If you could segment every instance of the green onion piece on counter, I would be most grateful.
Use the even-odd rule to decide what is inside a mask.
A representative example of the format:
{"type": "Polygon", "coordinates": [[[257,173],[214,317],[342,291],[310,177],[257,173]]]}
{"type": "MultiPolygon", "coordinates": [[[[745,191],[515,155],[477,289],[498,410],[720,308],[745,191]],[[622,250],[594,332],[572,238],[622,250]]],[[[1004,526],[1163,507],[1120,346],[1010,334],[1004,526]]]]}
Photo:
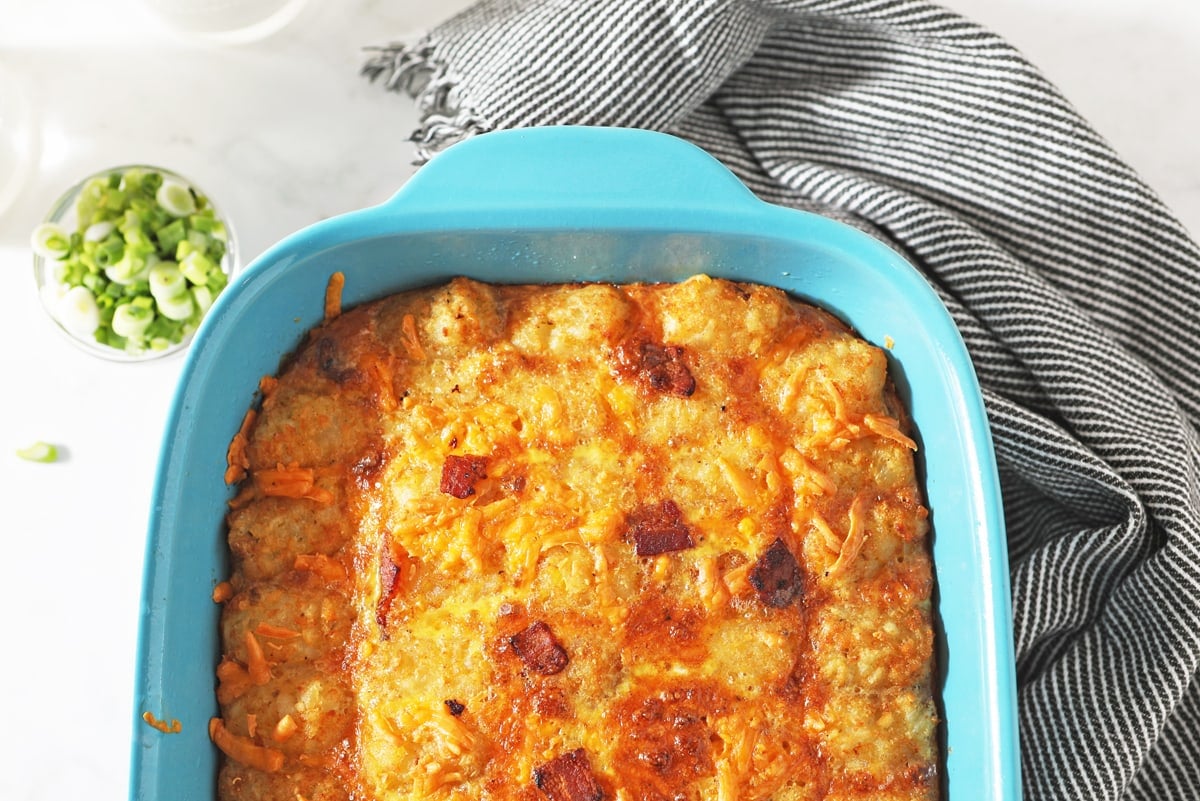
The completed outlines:
{"type": "Polygon", "coordinates": [[[58,450],[56,445],[40,441],[16,450],[16,455],[21,459],[32,462],[47,463],[55,462],[58,458],[58,450]]]}

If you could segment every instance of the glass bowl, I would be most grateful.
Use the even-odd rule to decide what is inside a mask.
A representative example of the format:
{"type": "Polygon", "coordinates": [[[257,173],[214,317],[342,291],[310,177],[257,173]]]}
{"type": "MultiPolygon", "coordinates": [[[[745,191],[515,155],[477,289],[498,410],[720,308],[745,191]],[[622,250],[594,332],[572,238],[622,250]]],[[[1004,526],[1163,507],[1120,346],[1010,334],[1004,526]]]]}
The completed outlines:
{"type": "Polygon", "coordinates": [[[231,222],[196,183],[169,169],[143,164],[130,164],[108,168],[86,176],[59,197],[32,238],[34,276],[41,303],[61,333],[87,353],[115,362],[141,362],[185,351],[211,303],[233,276],[238,264],[236,240],[231,222]],[[116,331],[130,331],[128,323],[114,323],[116,308],[134,300],[149,311],[138,310],[142,319],[153,311],[148,333],[121,337],[116,331]],[[47,231],[52,225],[69,236],[70,254],[56,257],[39,245],[39,231],[47,231]],[[86,323],[79,324],[80,312],[65,298],[72,291],[72,300],[90,293],[92,299],[82,298],[86,323]],[[163,204],[163,194],[152,191],[160,184],[168,184],[174,191],[163,204]],[[189,303],[192,312],[182,320],[179,303],[189,303]],[[97,315],[101,323],[91,334],[86,330],[97,315]],[[111,217],[112,225],[91,223],[101,217],[111,217]],[[86,284],[87,294],[77,289],[86,284]]]}

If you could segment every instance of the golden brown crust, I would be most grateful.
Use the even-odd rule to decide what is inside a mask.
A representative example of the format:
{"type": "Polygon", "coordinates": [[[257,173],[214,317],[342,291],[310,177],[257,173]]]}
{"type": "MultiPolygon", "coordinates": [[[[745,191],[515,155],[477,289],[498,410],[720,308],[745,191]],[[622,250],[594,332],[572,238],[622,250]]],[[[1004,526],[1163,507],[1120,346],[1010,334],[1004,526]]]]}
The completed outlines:
{"type": "Polygon", "coordinates": [[[231,456],[247,463],[228,522],[234,568],[222,616],[221,721],[227,735],[282,755],[251,768],[232,755],[223,761],[221,799],[508,799],[564,801],[702,799],[936,798],[937,776],[927,520],[913,466],[913,441],[888,377],[886,357],[827,313],[793,301],[778,290],[697,276],[679,284],[495,286],[462,279],[331,314],[282,370],[231,456]]]}

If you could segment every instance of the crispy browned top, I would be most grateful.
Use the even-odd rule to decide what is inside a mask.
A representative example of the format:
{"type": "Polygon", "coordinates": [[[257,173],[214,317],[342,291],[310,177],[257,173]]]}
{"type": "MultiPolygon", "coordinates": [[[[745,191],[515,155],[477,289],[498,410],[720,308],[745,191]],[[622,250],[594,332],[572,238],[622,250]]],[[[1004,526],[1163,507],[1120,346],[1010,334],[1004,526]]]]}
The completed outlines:
{"type": "Polygon", "coordinates": [[[772,289],[696,276],[674,285],[491,286],[463,279],[346,310],[316,329],[272,382],[231,453],[231,479],[241,479],[228,519],[234,596],[225,603],[215,739],[226,753],[220,781],[222,799],[521,799],[525,801],[658,801],[662,799],[927,799],[937,797],[936,713],[932,694],[931,576],[926,521],[902,409],[891,390],[885,355],[829,315],[772,289]]]}

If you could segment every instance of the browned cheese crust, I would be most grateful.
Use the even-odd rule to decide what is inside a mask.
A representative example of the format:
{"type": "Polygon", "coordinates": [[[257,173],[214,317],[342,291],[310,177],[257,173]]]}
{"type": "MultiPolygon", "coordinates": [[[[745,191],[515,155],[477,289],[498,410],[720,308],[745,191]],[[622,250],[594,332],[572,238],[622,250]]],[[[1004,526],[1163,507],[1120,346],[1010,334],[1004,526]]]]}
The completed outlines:
{"type": "Polygon", "coordinates": [[[317,327],[274,379],[268,379],[230,459],[238,492],[227,518],[233,570],[221,620],[223,648],[212,736],[224,752],[218,788],[222,800],[445,799],[544,801],[931,799],[939,794],[927,524],[904,413],[891,388],[885,355],[828,314],[773,289],[698,276],[676,284],[497,286],[462,279],[348,309],[317,327]]]}

